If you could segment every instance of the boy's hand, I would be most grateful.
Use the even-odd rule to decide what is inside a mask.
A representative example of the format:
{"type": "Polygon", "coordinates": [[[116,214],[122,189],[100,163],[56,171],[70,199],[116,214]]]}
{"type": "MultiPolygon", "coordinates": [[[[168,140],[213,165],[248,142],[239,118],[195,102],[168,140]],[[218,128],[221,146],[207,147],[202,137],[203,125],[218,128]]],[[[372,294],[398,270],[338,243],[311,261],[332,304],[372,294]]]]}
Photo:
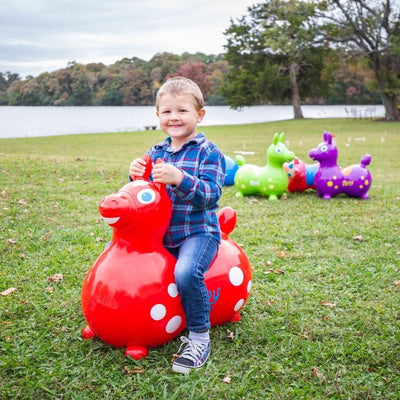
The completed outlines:
{"type": "Polygon", "coordinates": [[[142,177],[146,170],[146,161],[142,158],[136,158],[131,162],[130,167],[129,174],[132,179],[136,177],[142,177]]]}
{"type": "Polygon", "coordinates": [[[161,162],[154,164],[152,174],[154,182],[164,183],[165,184],[178,186],[182,182],[183,178],[183,174],[181,170],[170,164],[161,162]]]}

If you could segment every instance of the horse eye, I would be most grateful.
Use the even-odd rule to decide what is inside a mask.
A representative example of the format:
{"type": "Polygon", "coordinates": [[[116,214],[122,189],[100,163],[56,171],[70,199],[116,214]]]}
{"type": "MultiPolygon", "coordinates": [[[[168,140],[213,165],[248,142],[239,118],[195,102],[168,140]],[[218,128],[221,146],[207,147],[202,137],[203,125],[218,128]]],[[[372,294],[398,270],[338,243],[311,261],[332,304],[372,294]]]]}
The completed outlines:
{"type": "Polygon", "coordinates": [[[144,204],[148,204],[154,201],[156,196],[155,192],[153,190],[149,189],[143,189],[137,194],[137,198],[140,203],[144,204]]]}
{"type": "Polygon", "coordinates": [[[328,148],[328,146],[326,145],[322,145],[324,146],[321,146],[320,150],[323,152],[326,152],[328,148]]]}

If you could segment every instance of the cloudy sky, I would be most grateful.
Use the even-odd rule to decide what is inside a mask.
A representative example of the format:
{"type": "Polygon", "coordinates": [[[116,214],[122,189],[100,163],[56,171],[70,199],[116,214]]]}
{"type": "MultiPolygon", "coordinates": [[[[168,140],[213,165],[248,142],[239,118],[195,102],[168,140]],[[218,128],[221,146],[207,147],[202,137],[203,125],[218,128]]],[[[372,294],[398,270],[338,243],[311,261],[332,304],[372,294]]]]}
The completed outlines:
{"type": "Polygon", "coordinates": [[[23,79],[28,75],[37,76],[42,72],[55,70],[66,67],[69,61],[75,61],[79,63],[102,62],[107,65],[125,57],[138,57],[147,61],[157,53],[166,51],[176,54],[202,52],[208,54],[218,54],[224,51],[223,46],[226,42],[223,31],[230,26],[230,19],[238,18],[245,14],[248,6],[261,2],[256,0],[10,0],[0,0],[0,72],[10,71],[19,74],[23,79]]]}

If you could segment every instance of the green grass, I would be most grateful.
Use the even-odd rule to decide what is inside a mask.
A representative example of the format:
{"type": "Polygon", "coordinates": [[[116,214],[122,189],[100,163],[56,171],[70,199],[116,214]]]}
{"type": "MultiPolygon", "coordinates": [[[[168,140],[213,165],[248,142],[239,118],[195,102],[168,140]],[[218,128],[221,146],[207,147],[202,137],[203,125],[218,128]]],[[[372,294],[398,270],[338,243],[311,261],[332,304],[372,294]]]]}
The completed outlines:
{"type": "Polygon", "coordinates": [[[246,157],[247,162],[262,165],[274,132],[286,132],[289,148],[308,163],[308,150],[320,143],[324,128],[335,134],[339,150],[339,164],[344,166],[358,162],[364,153],[372,154],[370,200],[362,201],[341,196],[328,201],[317,198],[313,192],[293,194],[274,203],[263,197],[235,198],[235,187],[225,187],[219,206],[232,206],[238,211],[238,223],[230,237],[242,245],[253,267],[254,285],[240,322],[212,328],[212,355],[205,368],[186,377],[171,372],[170,359],[179,346],[179,338],[159,348],[151,349],[148,359],[137,361],[123,356],[123,349],[115,349],[97,340],[83,341],[80,330],[86,325],[80,309],[80,289],[86,273],[110,237],[111,230],[99,217],[97,206],[102,197],[118,190],[126,181],[130,161],[165,136],[160,132],[141,132],[61,136],[38,138],[0,140],[0,292],[13,286],[18,290],[7,296],[0,296],[0,399],[399,399],[400,381],[400,285],[395,285],[400,279],[400,205],[399,174],[400,125],[393,123],[347,119],[282,121],[249,125],[208,127],[203,130],[229,156],[236,150],[255,151],[246,157]],[[58,273],[65,277],[57,283],[48,278],[58,273]],[[268,269],[283,270],[284,274],[266,273],[268,269]],[[231,381],[228,385],[222,381],[229,371],[231,381]],[[227,336],[228,329],[234,333],[233,340],[227,336]],[[334,303],[336,307],[327,307],[323,302],[334,303]]]}

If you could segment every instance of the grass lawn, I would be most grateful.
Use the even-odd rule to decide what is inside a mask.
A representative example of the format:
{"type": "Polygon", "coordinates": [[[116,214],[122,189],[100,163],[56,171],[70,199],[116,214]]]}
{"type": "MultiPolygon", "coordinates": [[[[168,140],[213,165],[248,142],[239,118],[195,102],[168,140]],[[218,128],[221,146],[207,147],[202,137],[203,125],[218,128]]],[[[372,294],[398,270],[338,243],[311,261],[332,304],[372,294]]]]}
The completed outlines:
{"type": "Polygon", "coordinates": [[[0,399],[386,399],[400,399],[400,266],[400,194],[399,185],[400,155],[400,124],[342,118],[318,120],[286,121],[261,124],[205,127],[205,134],[218,144],[224,153],[233,156],[236,150],[255,151],[245,157],[248,163],[264,165],[266,151],[275,132],[285,131],[289,149],[309,164],[308,151],[322,141],[322,131],[327,130],[335,134],[341,166],[357,163],[366,152],[372,154],[370,199],[365,201],[340,196],[328,201],[317,198],[313,192],[293,194],[274,202],[259,196],[236,198],[234,186],[224,188],[220,206],[231,206],[237,210],[238,222],[231,238],[242,245],[253,267],[253,287],[239,323],[230,323],[212,328],[212,355],[205,368],[186,377],[172,372],[170,362],[180,343],[179,338],[159,348],[151,349],[148,359],[137,361],[123,356],[123,349],[112,348],[98,340],[86,341],[80,337],[85,323],[80,306],[80,290],[85,275],[110,238],[111,230],[101,219],[97,209],[99,201],[106,195],[116,192],[126,181],[130,161],[165,136],[159,131],[80,135],[0,140],[0,292],[15,287],[14,293],[0,295],[0,399]]]}

